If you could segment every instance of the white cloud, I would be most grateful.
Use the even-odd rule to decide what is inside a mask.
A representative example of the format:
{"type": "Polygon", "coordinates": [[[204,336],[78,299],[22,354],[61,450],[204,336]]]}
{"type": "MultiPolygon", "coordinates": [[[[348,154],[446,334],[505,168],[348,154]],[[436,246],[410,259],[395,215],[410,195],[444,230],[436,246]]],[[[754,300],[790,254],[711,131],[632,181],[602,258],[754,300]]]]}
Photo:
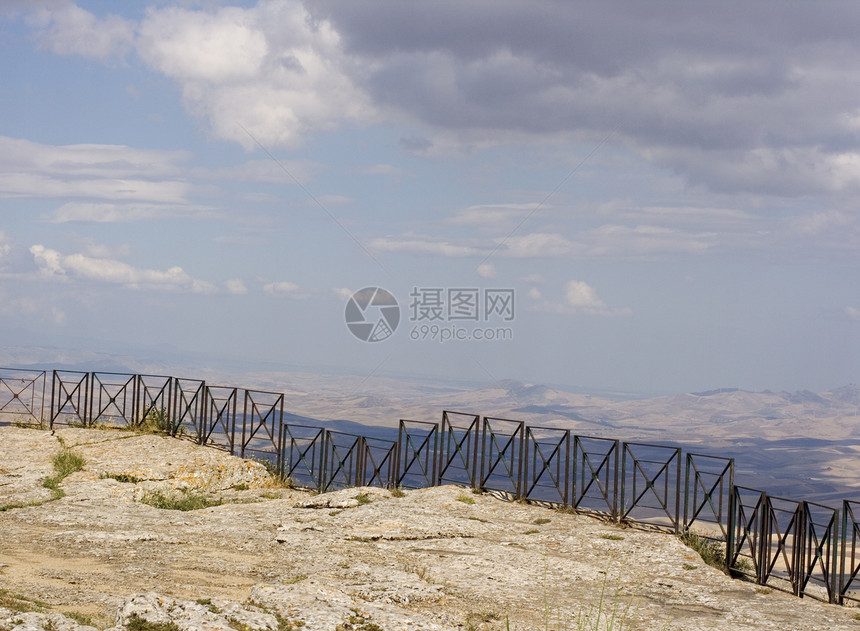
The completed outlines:
{"type": "Polygon", "coordinates": [[[212,217],[215,213],[213,208],[204,206],[159,204],[134,204],[70,202],[65,204],[48,215],[49,220],[54,223],[121,223],[168,218],[205,218],[212,217]]]}
{"type": "Polygon", "coordinates": [[[477,270],[478,275],[483,278],[491,279],[496,277],[496,272],[495,268],[492,264],[488,263],[483,263],[478,265],[477,270]]]}
{"type": "Polygon", "coordinates": [[[242,295],[247,293],[247,288],[243,282],[239,279],[230,279],[224,282],[224,286],[229,293],[236,295],[242,295]]]}
{"type": "Polygon", "coordinates": [[[121,57],[131,49],[134,37],[134,24],[115,15],[110,15],[103,19],[99,19],[91,13],[71,3],[64,3],[57,8],[48,11],[50,27],[38,32],[38,40],[42,46],[60,55],[78,55],[88,58],[106,61],[114,57],[121,57]]]}
{"type": "Polygon", "coordinates": [[[162,289],[178,291],[189,291],[195,293],[211,293],[216,290],[211,284],[191,277],[180,267],[171,267],[165,271],[136,268],[124,262],[106,258],[96,258],[77,253],[68,256],[38,244],[29,249],[43,278],[92,281],[119,285],[132,289],[162,289]]]}
{"type": "Polygon", "coordinates": [[[347,288],[337,287],[333,287],[332,291],[334,295],[343,300],[348,300],[352,296],[354,292],[347,288]]]}
{"type": "Polygon", "coordinates": [[[606,224],[594,229],[580,233],[579,237],[584,247],[582,253],[590,257],[618,257],[622,258],[651,257],[675,253],[700,254],[716,246],[722,236],[715,232],[706,232],[692,233],[667,227],[644,225],[632,227],[622,225],[606,224]]]}
{"type": "Polygon", "coordinates": [[[846,316],[853,320],[860,321],[860,309],[850,306],[846,306],[843,311],[846,316]]]}
{"type": "Polygon", "coordinates": [[[301,299],[308,297],[307,292],[303,290],[298,284],[290,281],[277,281],[264,284],[263,289],[264,292],[271,295],[280,295],[290,297],[290,298],[301,299]]]}
{"type": "Polygon", "coordinates": [[[409,173],[400,167],[388,164],[376,164],[357,169],[358,172],[365,175],[376,175],[399,176],[409,175],[409,173]]]}
{"type": "Polygon", "coordinates": [[[560,234],[556,233],[532,233],[520,236],[513,236],[507,239],[499,241],[500,245],[499,253],[516,258],[535,258],[558,257],[570,254],[575,251],[576,245],[560,234]]]}
{"type": "Polygon", "coordinates": [[[192,11],[174,7],[159,10],[150,10],[140,29],[139,51],[145,61],[165,74],[181,81],[200,81],[212,84],[235,82],[254,78],[259,74],[268,52],[266,37],[257,27],[253,13],[237,7],[224,7],[213,14],[202,11],[192,11]]]}
{"type": "MultiPolygon", "coordinates": [[[[632,311],[627,307],[612,307],[606,304],[598,295],[596,290],[585,282],[578,280],[572,280],[565,283],[563,300],[559,302],[543,301],[531,307],[533,310],[576,315],[621,316],[631,315],[632,311]]],[[[536,288],[532,288],[528,295],[534,300],[542,300],[543,294],[536,288]]]]}
{"type": "Polygon", "coordinates": [[[410,236],[408,237],[381,237],[370,240],[368,246],[371,250],[394,252],[403,252],[411,254],[428,254],[449,257],[466,257],[481,254],[480,249],[467,245],[460,245],[444,241],[433,240],[429,237],[420,237],[410,236]]]}
{"type": "Polygon", "coordinates": [[[575,310],[596,311],[604,311],[607,307],[605,303],[598,297],[596,292],[593,288],[583,281],[572,280],[567,283],[565,290],[566,303],[575,310]]]}
{"type": "Polygon", "coordinates": [[[515,220],[521,220],[536,208],[536,204],[490,204],[470,206],[460,211],[448,220],[451,224],[474,226],[480,228],[498,229],[505,228],[512,228],[515,224],[515,220]]]}
{"type": "Polygon", "coordinates": [[[796,217],[790,220],[789,225],[792,232],[802,235],[812,236],[820,233],[830,228],[842,228],[855,222],[854,219],[845,213],[833,210],[815,212],[806,216],[796,217]]]}
{"type": "Polygon", "coordinates": [[[188,10],[176,8],[150,9],[140,26],[137,51],[150,67],[175,79],[181,86],[185,105],[194,114],[208,120],[213,131],[218,137],[237,142],[250,149],[258,142],[266,146],[297,146],[306,132],[332,129],[346,119],[367,120],[374,115],[369,100],[350,78],[354,70],[342,54],[340,37],[325,20],[313,20],[298,0],[263,2],[252,8],[223,7],[213,12],[188,10]]]}

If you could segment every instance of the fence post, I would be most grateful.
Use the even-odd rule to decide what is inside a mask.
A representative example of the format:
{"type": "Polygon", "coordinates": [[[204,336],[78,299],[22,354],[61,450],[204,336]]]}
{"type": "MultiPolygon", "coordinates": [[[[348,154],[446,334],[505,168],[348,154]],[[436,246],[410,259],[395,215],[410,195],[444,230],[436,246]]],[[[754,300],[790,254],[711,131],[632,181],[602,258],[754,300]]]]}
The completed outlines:
{"type": "Polygon", "coordinates": [[[758,585],[766,585],[768,574],[767,568],[770,551],[770,501],[766,492],[762,491],[760,497],[760,501],[759,508],[760,512],[759,529],[758,554],[757,581],[758,585]]]}
{"type": "Polygon", "coordinates": [[[791,576],[794,595],[798,597],[803,597],[803,582],[805,578],[807,558],[806,550],[807,538],[807,502],[803,501],[798,504],[795,513],[795,533],[793,541],[793,566],[791,576]]]}
{"type": "Polygon", "coordinates": [[[735,553],[735,538],[737,501],[735,495],[737,491],[733,484],[733,480],[730,480],[729,488],[729,492],[726,540],[725,567],[726,572],[731,576],[733,561],[735,553]]]}

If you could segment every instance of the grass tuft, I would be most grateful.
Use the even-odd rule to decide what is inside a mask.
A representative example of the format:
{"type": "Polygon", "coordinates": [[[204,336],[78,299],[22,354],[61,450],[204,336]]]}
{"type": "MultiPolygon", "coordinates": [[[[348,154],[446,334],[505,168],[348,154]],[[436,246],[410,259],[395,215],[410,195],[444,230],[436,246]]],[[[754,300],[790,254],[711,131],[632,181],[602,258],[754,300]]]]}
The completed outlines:
{"type": "Polygon", "coordinates": [[[151,622],[141,617],[137,614],[132,614],[125,625],[126,631],[181,631],[175,622],[151,622]]]}
{"type": "Polygon", "coordinates": [[[462,493],[455,499],[466,504],[472,505],[476,504],[474,498],[469,495],[462,493]]]}
{"type": "Polygon", "coordinates": [[[159,509],[168,510],[191,511],[221,505],[222,501],[216,498],[212,498],[203,494],[188,490],[183,489],[172,492],[166,492],[159,490],[146,491],[141,497],[140,502],[154,507],[159,509]]]}
{"type": "Polygon", "coordinates": [[[390,489],[391,496],[397,498],[401,498],[406,496],[406,492],[399,486],[390,489]]]}
{"type": "Polygon", "coordinates": [[[724,570],[726,561],[725,557],[724,544],[718,541],[704,537],[693,531],[687,531],[679,535],[679,539],[686,545],[698,553],[702,558],[705,563],[719,569],[724,570]]]}

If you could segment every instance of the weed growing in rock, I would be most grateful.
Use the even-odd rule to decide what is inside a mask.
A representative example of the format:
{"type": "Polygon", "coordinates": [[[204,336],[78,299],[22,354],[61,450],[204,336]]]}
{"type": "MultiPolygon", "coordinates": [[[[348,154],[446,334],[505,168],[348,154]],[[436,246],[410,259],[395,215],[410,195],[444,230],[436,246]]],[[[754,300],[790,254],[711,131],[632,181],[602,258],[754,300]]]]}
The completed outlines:
{"type": "Polygon", "coordinates": [[[726,560],[725,558],[724,543],[706,538],[692,531],[689,530],[678,536],[681,542],[699,553],[705,563],[719,569],[724,569],[726,560]]]}
{"type": "Polygon", "coordinates": [[[601,538],[607,540],[618,541],[623,540],[626,538],[623,536],[609,533],[605,533],[600,535],[601,538]]]}
{"type": "Polygon", "coordinates": [[[53,500],[62,498],[65,494],[59,486],[63,479],[75,472],[82,470],[86,462],[83,456],[64,446],[60,451],[56,453],[52,459],[55,475],[47,477],[42,481],[42,486],[51,490],[54,494],[53,500]]]}
{"type": "Polygon", "coordinates": [[[551,522],[551,519],[547,518],[538,518],[533,521],[534,524],[539,525],[543,525],[551,522]]]}
{"type": "Polygon", "coordinates": [[[477,631],[483,628],[482,625],[498,620],[501,620],[501,616],[494,612],[481,610],[476,612],[472,612],[466,615],[464,628],[469,631],[477,631]]]}
{"type": "Polygon", "coordinates": [[[4,589],[0,588],[0,607],[6,608],[19,613],[30,612],[43,612],[47,611],[49,607],[48,603],[41,601],[27,598],[19,594],[13,594],[4,589]]]}
{"type": "Polygon", "coordinates": [[[221,500],[216,498],[212,498],[200,493],[183,489],[172,492],[166,492],[159,490],[154,490],[145,492],[140,499],[141,503],[149,505],[159,509],[186,511],[197,510],[219,505],[223,504],[221,500]]]}
{"type": "Polygon", "coordinates": [[[84,457],[68,448],[64,448],[56,453],[53,459],[53,465],[57,475],[64,478],[73,473],[82,470],[86,463],[86,461],[84,457]]]}
{"type": "Polygon", "coordinates": [[[400,486],[396,486],[398,487],[395,487],[390,490],[391,496],[397,498],[401,498],[406,496],[406,492],[400,486]]]}
{"type": "Polygon", "coordinates": [[[121,483],[137,484],[142,481],[142,479],[132,475],[123,473],[115,474],[102,473],[99,475],[99,479],[113,479],[121,483]]]}
{"type": "Polygon", "coordinates": [[[359,505],[363,505],[371,503],[372,499],[367,493],[362,493],[355,496],[354,499],[358,501],[359,505]]]}
{"type": "Polygon", "coordinates": [[[181,631],[175,622],[150,622],[136,614],[132,614],[125,625],[127,631],[181,631]]]}
{"type": "Polygon", "coordinates": [[[81,625],[95,627],[99,626],[97,622],[93,617],[77,612],[71,611],[73,612],[65,612],[64,615],[69,618],[74,620],[81,625]]]}
{"type": "Polygon", "coordinates": [[[456,500],[462,502],[466,504],[472,505],[476,504],[474,498],[470,496],[463,493],[457,496],[456,500]]]}
{"type": "Polygon", "coordinates": [[[147,413],[139,422],[132,426],[132,429],[144,432],[174,436],[182,433],[181,423],[173,421],[164,406],[157,408],[153,407],[147,413]]]}

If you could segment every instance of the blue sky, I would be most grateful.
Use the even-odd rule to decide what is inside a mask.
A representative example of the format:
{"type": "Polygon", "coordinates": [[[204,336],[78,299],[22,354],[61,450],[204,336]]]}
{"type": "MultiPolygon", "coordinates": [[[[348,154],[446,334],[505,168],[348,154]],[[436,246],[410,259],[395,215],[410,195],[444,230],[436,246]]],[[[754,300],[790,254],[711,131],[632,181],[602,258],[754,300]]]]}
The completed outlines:
{"type": "MultiPolygon", "coordinates": [[[[4,0],[0,4],[0,324],[6,347],[39,346],[183,359],[189,367],[235,361],[298,370],[490,383],[504,379],[655,394],[724,387],[823,390],[857,381],[860,368],[860,285],[858,281],[860,161],[860,9],[853,3],[802,4],[725,2],[704,7],[682,2],[394,2],[389,0],[129,3],[4,0]],[[362,342],[345,325],[348,296],[364,287],[383,287],[401,304],[400,324],[386,340],[362,342]],[[514,317],[485,312],[486,291],[512,291],[514,317]],[[413,319],[432,289],[444,296],[437,318],[413,319]],[[472,309],[478,320],[453,318],[456,296],[472,309]],[[439,341],[445,330],[471,339],[439,341]]],[[[368,323],[381,316],[369,307],[368,323]]]]}

